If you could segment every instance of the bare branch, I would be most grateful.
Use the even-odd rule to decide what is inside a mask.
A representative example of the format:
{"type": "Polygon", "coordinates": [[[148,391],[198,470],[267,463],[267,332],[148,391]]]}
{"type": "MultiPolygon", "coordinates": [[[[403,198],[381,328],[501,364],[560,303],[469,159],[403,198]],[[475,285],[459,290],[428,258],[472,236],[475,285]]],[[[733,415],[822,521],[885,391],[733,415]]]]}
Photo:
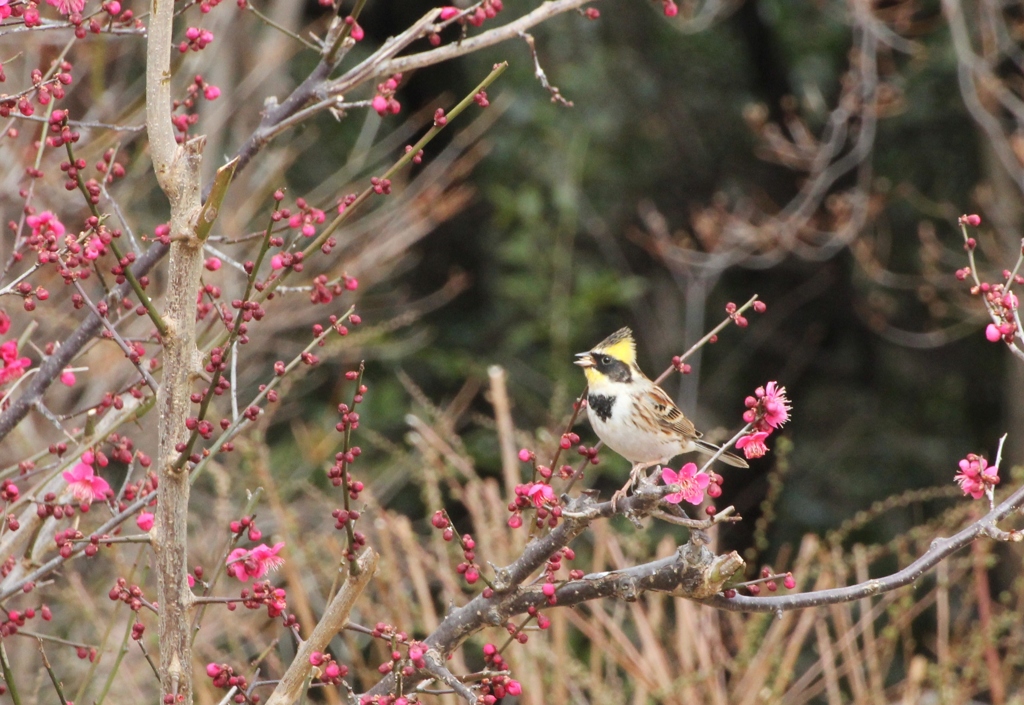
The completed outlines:
{"type": "Polygon", "coordinates": [[[729,599],[719,594],[704,601],[706,605],[734,611],[778,612],[852,601],[891,591],[913,583],[947,557],[983,536],[1020,541],[1021,532],[1004,532],[996,527],[997,522],[1024,506],[1024,486],[1022,486],[982,518],[951,537],[937,539],[931,544],[931,548],[905,568],[887,577],[869,580],[851,586],[785,596],[750,597],[738,595],[729,599]]]}
{"type": "Polygon", "coordinates": [[[290,665],[273,692],[267,700],[267,705],[290,705],[298,699],[311,669],[310,656],[314,651],[324,651],[333,637],[343,629],[356,599],[360,596],[374,574],[379,556],[368,548],[357,560],[359,573],[350,573],[328,606],[308,639],[300,644],[290,665]]]}

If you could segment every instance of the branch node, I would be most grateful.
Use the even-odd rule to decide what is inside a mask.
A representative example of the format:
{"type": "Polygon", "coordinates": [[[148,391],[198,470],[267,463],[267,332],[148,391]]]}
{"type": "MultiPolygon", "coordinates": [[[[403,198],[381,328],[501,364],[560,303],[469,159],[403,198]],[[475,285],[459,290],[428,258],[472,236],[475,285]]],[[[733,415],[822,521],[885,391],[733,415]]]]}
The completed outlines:
{"type": "Polygon", "coordinates": [[[475,694],[453,674],[444,666],[441,654],[436,649],[429,649],[424,656],[426,666],[426,670],[436,677],[448,686],[459,696],[465,700],[471,705],[477,705],[478,700],[475,694]]]}
{"type": "Polygon", "coordinates": [[[499,567],[488,561],[494,573],[493,588],[497,593],[503,593],[509,590],[512,586],[512,572],[506,567],[499,567]]]}

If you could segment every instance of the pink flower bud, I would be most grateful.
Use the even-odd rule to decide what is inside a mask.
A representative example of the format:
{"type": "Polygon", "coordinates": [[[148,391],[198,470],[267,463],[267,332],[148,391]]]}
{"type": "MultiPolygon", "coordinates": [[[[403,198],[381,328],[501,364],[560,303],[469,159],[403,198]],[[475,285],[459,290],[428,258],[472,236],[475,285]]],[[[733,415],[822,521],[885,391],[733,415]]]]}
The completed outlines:
{"type": "Polygon", "coordinates": [[[999,329],[996,325],[990,323],[986,328],[985,334],[988,341],[993,343],[998,342],[1002,338],[1002,334],[999,329]]]}
{"type": "Polygon", "coordinates": [[[214,678],[221,673],[221,667],[217,664],[212,662],[207,665],[206,670],[208,677],[214,678]]]}
{"type": "Polygon", "coordinates": [[[210,257],[205,261],[204,265],[207,270],[212,271],[216,271],[220,269],[222,265],[222,263],[220,259],[216,257],[210,257]]]}
{"type": "Polygon", "coordinates": [[[527,449],[524,448],[519,451],[518,456],[521,462],[529,462],[531,459],[531,452],[527,449]]]}
{"type": "Polygon", "coordinates": [[[315,651],[310,654],[309,659],[310,664],[314,666],[320,666],[324,661],[324,654],[318,651],[315,651]]]}
{"type": "Polygon", "coordinates": [[[74,372],[69,369],[65,369],[60,376],[60,380],[62,384],[69,387],[73,386],[76,382],[76,378],[74,372]]]}
{"type": "Polygon", "coordinates": [[[375,95],[371,102],[371,106],[376,112],[382,116],[386,114],[388,109],[388,101],[383,95],[375,95]]]}
{"type": "Polygon", "coordinates": [[[278,254],[271,257],[271,268],[274,270],[278,270],[284,268],[283,259],[281,255],[278,254]]]}
{"type": "Polygon", "coordinates": [[[149,532],[153,527],[155,518],[153,514],[148,512],[143,512],[138,515],[136,522],[141,531],[149,532]]]}
{"type": "Polygon", "coordinates": [[[204,97],[208,100],[212,101],[217,99],[221,93],[219,87],[212,85],[208,85],[204,90],[204,97]]]}
{"type": "Polygon", "coordinates": [[[971,214],[963,217],[964,222],[968,225],[974,227],[978,227],[981,223],[981,219],[979,215],[975,214],[971,214]]]}

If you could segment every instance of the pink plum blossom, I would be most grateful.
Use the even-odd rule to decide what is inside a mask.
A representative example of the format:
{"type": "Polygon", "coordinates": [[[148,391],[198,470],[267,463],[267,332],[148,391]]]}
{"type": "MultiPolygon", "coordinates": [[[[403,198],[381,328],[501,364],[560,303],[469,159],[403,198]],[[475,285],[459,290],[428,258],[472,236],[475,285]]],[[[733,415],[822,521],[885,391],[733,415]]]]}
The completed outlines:
{"type": "Polygon", "coordinates": [[[764,442],[770,433],[762,431],[756,431],[740,438],[736,443],[736,448],[744,451],[744,455],[748,459],[763,457],[768,449],[764,442]]]}
{"type": "Polygon", "coordinates": [[[665,500],[670,503],[677,504],[684,499],[694,505],[700,504],[704,498],[705,491],[710,482],[710,477],[705,473],[699,472],[695,463],[686,463],[678,472],[666,467],[662,471],[662,479],[666,485],[678,484],[682,491],[666,495],[665,500]]]}
{"type": "Polygon", "coordinates": [[[0,384],[6,383],[21,376],[24,370],[32,364],[29,358],[24,357],[18,358],[17,341],[8,341],[0,345],[0,359],[3,363],[3,367],[0,371],[0,384]]]}
{"type": "Polygon", "coordinates": [[[65,15],[69,15],[73,13],[81,13],[85,5],[85,0],[46,0],[47,4],[56,7],[61,14],[65,15]]]}
{"type": "Polygon", "coordinates": [[[774,429],[778,428],[789,420],[790,405],[786,395],[785,387],[777,386],[777,382],[771,381],[766,386],[755,391],[755,395],[761,399],[764,409],[766,423],[774,429]]]}
{"type": "Polygon", "coordinates": [[[550,485],[538,482],[533,484],[527,492],[527,496],[531,499],[535,507],[541,507],[545,505],[557,504],[557,500],[554,492],[550,485]]]}
{"type": "Polygon", "coordinates": [[[979,499],[986,494],[989,489],[1000,483],[998,468],[994,466],[988,466],[986,459],[974,454],[969,455],[958,463],[960,469],[955,478],[964,494],[971,496],[975,499],[979,499]]]}
{"type": "Polygon", "coordinates": [[[227,572],[241,581],[245,582],[252,578],[260,578],[268,572],[275,570],[283,564],[284,560],[278,554],[284,546],[284,542],[279,542],[272,547],[262,544],[250,550],[242,548],[236,548],[229,555],[227,559],[227,572]]]}
{"type": "Polygon", "coordinates": [[[62,476],[68,484],[68,488],[73,496],[82,502],[88,502],[104,499],[112,493],[110,486],[103,478],[96,475],[92,466],[83,462],[79,462],[69,471],[62,472],[62,476]]]}

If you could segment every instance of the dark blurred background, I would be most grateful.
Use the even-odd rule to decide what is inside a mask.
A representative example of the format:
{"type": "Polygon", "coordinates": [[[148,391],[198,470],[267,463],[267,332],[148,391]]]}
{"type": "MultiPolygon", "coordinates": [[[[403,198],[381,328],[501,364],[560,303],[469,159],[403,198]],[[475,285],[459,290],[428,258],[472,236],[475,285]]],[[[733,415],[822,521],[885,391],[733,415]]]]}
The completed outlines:
{"type": "MultiPolygon", "coordinates": [[[[641,366],[652,378],[724,315],[724,305],[758,294],[769,308],[745,329],[731,327],[692,361],[694,375],[670,378],[665,386],[711,438],[722,440],[739,428],[744,396],[771,379],[785,385],[793,402],[792,420],[780,434],[793,443],[772,542],[792,541],[807,530],[824,532],[881,498],[912,489],[951,484],[960,458],[972,451],[993,457],[998,439],[1016,418],[1019,393],[1005,348],[985,342],[981,309],[952,274],[966,263],[956,216],[969,211],[983,214],[981,263],[992,273],[1013,265],[1001,235],[989,232],[987,208],[1005,180],[961,101],[949,39],[937,3],[878,5],[874,11],[917,47],[909,54],[879,45],[877,111],[869,152],[859,168],[838,177],[790,246],[771,235],[772,221],[808,183],[808,171],[780,162],[770,136],[813,153],[836,105],[850,100],[851,68],[865,59],[846,7],[752,0],[721,8],[705,23],[699,7],[682,6],[679,18],[665,18],[660,2],[601,2],[598,21],[567,13],[533,30],[541,67],[573,107],[556,103],[536,78],[527,42],[517,40],[404,77],[399,98],[410,113],[456,102],[499,60],[511,66],[489,92],[493,110],[503,111],[482,138],[489,150],[467,179],[474,196],[466,207],[420,242],[400,273],[369,292],[364,304],[431,295],[456,271],[467,274],[467,289],[397,336],[402,353],[368,364],[372,388],[365,425],[400,443],[411,382],[442,407],[471,379],[486,387],[487,365],[506,367],[519,428],[559,430],[584,382],[571,357],[625,324],[637,331],[641,366]],[[858,197],[866,204],[864,218],[842,236],[842,210],[858,197]],[[726,236],[726,222],[749,222],[747,242],[726,236]]],[[[735,503],[746,519],[756,518],[778,456],[771,453],[746,472],[727,470],[723,503],[735,503]]],[[[369,3],[362,22],[374,44],[400,31],[433,5],[425,2],[369,3]]],[[[491,407],[479,394],[456,425],[484,473],[500,473],[494,433],[471,422],[472,411],[490,417],[491,407]]],[[[886,540],[940,508],[931,504],[888,515],[863,540],[886,540]]],[[[627,463],[607,452],[592,483],[607,491],[622,482],[627,463]]],[[[851,140],[837,155],[849,154],[866,121],[855,116],[845,124],[851,140]]],[[[535,4],[510,0],[499,18],[504,22],[535,4]]],[[[435,154],[465,127],[458,125],[427,151],[435,154]]],[[[749,543],[749,521],[726,541],[749,543]]],[[[596,440],[584,420],[576,428],[587,444],[596,440]]],[[[1018,440],[1011,435],[1010,456],[1019,461],[1018,440]]]]}

